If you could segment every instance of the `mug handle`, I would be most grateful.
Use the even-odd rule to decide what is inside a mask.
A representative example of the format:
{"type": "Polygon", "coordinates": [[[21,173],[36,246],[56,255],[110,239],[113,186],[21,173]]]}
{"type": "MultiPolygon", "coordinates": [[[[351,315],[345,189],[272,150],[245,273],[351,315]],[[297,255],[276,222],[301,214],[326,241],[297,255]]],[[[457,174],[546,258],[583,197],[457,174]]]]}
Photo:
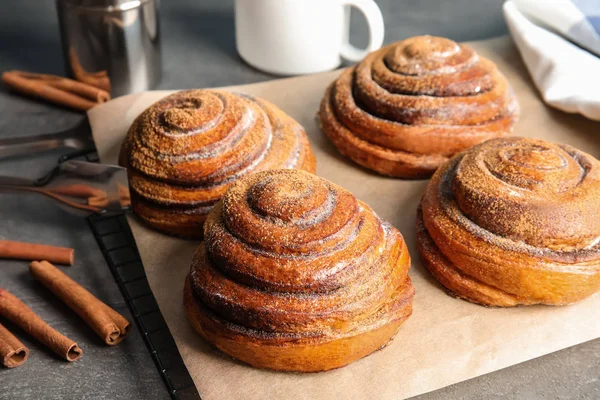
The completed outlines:
{"type": "MultiPolygon", "coordinates": [[[[360,49],[350,44],[347,34],[346,42],[342,44],[340,53],[343,58],[351,62],[359,62],[368,54],[373,51],[378,49],[382,46],[384,38],[384,24],[382,14],[376,3],[372,0],[341,0],[341,5],[353,7],[357,8],[365,16],[369,30],[369,43],[365,49],[360,49]]],[[[349,29],[349,25],[344,28],[348,33],[349,29]]],[[[349,17],[345,23],[349,24],[349,17]]]]}

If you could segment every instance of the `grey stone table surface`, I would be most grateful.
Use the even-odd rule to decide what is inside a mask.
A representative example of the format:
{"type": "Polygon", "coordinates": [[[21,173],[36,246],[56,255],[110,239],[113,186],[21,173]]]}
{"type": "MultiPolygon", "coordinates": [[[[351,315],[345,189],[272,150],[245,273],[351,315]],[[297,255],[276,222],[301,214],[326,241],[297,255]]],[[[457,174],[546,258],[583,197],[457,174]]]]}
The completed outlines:
{"type": "MultiPolygon", "coordinates": [[[[23,366],[14,370],[0,369],[0,399],[164,399],[168,395],[137,330],[118,347],[108,348],[64,306],[28,275],[26,262],[0,260],[0,285],[17,295],[53,326],[79,343],[84,350],[84,358],[74,363],[66,363],[53,356],[5,321],[31,350],[30,360],[23,366]]],[[[235,51],[232,0],[162,0],[160,13],[164,62],[160,89],[176,89],[230,85],[256,82],[276,78],[251,68],[242,62],[235,51]]],[[[421,400],[450,399],[600,399],[600,340],[596,340],[421,396],[421,400]]],[[[114,282],[85,220],[66,212],[47,199],[30,195],[0,194],[0,238],[44,243],[76,248],[76,264],[66,272],[117,310],[130,317],[128,310],[114,282]]],[[[483,39],[507,33],[501,14],[502,0],[379,0],[386,26],[386,42],[392,42],[412,35],[428,33],[463,40],[483,39]]],[[[0,16],[0,70],[16,69],[59,74],[63,72],[57,21],[53,2],[32,0],[5,1],[0,16]]],[[[0,88],[0,137],[24,136],[55,131],[72,126],[81,118],[81,114],[12,95],[0,88]]],[[[64,152],[56,151],[45,155],[0,161],[0,174],[20,175],[34,177],[46,172],[64,152]]],[[[360,46],[365,28],[361,20],[353,17],[352,41],[360,46]]]]}

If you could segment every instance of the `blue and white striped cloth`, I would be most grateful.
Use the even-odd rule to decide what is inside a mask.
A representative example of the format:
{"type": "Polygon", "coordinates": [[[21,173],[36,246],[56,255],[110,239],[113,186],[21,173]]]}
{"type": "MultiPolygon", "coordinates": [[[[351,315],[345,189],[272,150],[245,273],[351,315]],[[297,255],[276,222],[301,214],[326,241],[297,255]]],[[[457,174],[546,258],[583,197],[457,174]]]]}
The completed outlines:
{"type": "Polygon", "coordinates": [[[580,113],[591,119],[600,120],[600,0],[508,0],[504,5],[504,15],[512,36],[534,81],[547,104],[567,112],[580,113]]]}

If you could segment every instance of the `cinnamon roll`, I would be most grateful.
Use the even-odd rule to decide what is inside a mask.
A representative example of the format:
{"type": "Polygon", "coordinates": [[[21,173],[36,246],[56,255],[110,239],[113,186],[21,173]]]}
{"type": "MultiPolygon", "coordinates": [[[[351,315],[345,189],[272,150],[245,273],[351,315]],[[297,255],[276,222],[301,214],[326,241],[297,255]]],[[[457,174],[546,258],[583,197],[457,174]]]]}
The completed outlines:
{"type": "Polygon", "coordinates": [[[217,90],[187,90],[166,97],[144,111],[133,123],[123,144],[120,155],[120,164],[127,168],[131,194],[131,202],[134,213],[151,226],[166,233],[189,238],[198,238],[202,236],[202,226],[208,212],[223,195],[230,184],[245,174],[276,168],[294,168],[315,172],[315,159],[304,130],[298,123],[279,109],[266,101],[246,95],[217,90]]]}
{"type": "Polygon", "coordinates": [[[311,372],[341,367],[385,346],[412,312],[414,289],[408,274],[410,257],[402,235],[388,223],[380,219],[367,205],[339,186],[309,173],[293,170],[273,170],[247,176],[235,182],[207,217],[204,240],[194,256],[190,273],[185,284],[184,303],[189,320],[200,335],[219,349],[237,359],[257,367],[279,370],[311,372]]]}
{"type": "Polygon", "coordinates": [[[589,296],[600,289],[600,162],[590,155],[567,145],[561,145],[539,140],[520,138],[502,138],[488,141],[454,157],[434,174],[423,196],[417,220],[417,243],[424,264],[438,281],[454,295],[476,303],[491,306],[510,306],[526,304],[566,305],[589,296]]]}
{"type": "Polygon", "coordinates": [[[506,79],[491,61],[479,56],[471,47],[441,37],[421,36],[394,43],[371,54],[356,66],[345,71],[327,90],[321,103],[319,118],[322,129],[341,153],[361,165],[382,174],[402,178],[421,178],[430,176],[437,168],[455,154],[476,144],[511,132],[518,118],[518,106],[515,96],[506,79]]]}

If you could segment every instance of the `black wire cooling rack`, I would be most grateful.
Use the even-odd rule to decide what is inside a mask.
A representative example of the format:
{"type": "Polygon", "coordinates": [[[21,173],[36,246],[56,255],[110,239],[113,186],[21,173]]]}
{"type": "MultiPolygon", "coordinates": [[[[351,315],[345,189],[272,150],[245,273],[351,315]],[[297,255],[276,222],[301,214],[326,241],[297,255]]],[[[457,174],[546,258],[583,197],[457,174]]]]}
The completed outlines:
{"type": "MultiPolygon", "coordinates": [[[[202,400],[176,346],[175,342],[163,317],[149,285],[136,243],[124,213],[91,214],[87,220],[94,236],[130,311],[147,348],[172,399],[181,400],[202,400]]],[[[98,162],[98,157],[94,149],[69,154],[60,158],[59,162],[74,159],[84,159],[91,162],[98,162]]]]}

